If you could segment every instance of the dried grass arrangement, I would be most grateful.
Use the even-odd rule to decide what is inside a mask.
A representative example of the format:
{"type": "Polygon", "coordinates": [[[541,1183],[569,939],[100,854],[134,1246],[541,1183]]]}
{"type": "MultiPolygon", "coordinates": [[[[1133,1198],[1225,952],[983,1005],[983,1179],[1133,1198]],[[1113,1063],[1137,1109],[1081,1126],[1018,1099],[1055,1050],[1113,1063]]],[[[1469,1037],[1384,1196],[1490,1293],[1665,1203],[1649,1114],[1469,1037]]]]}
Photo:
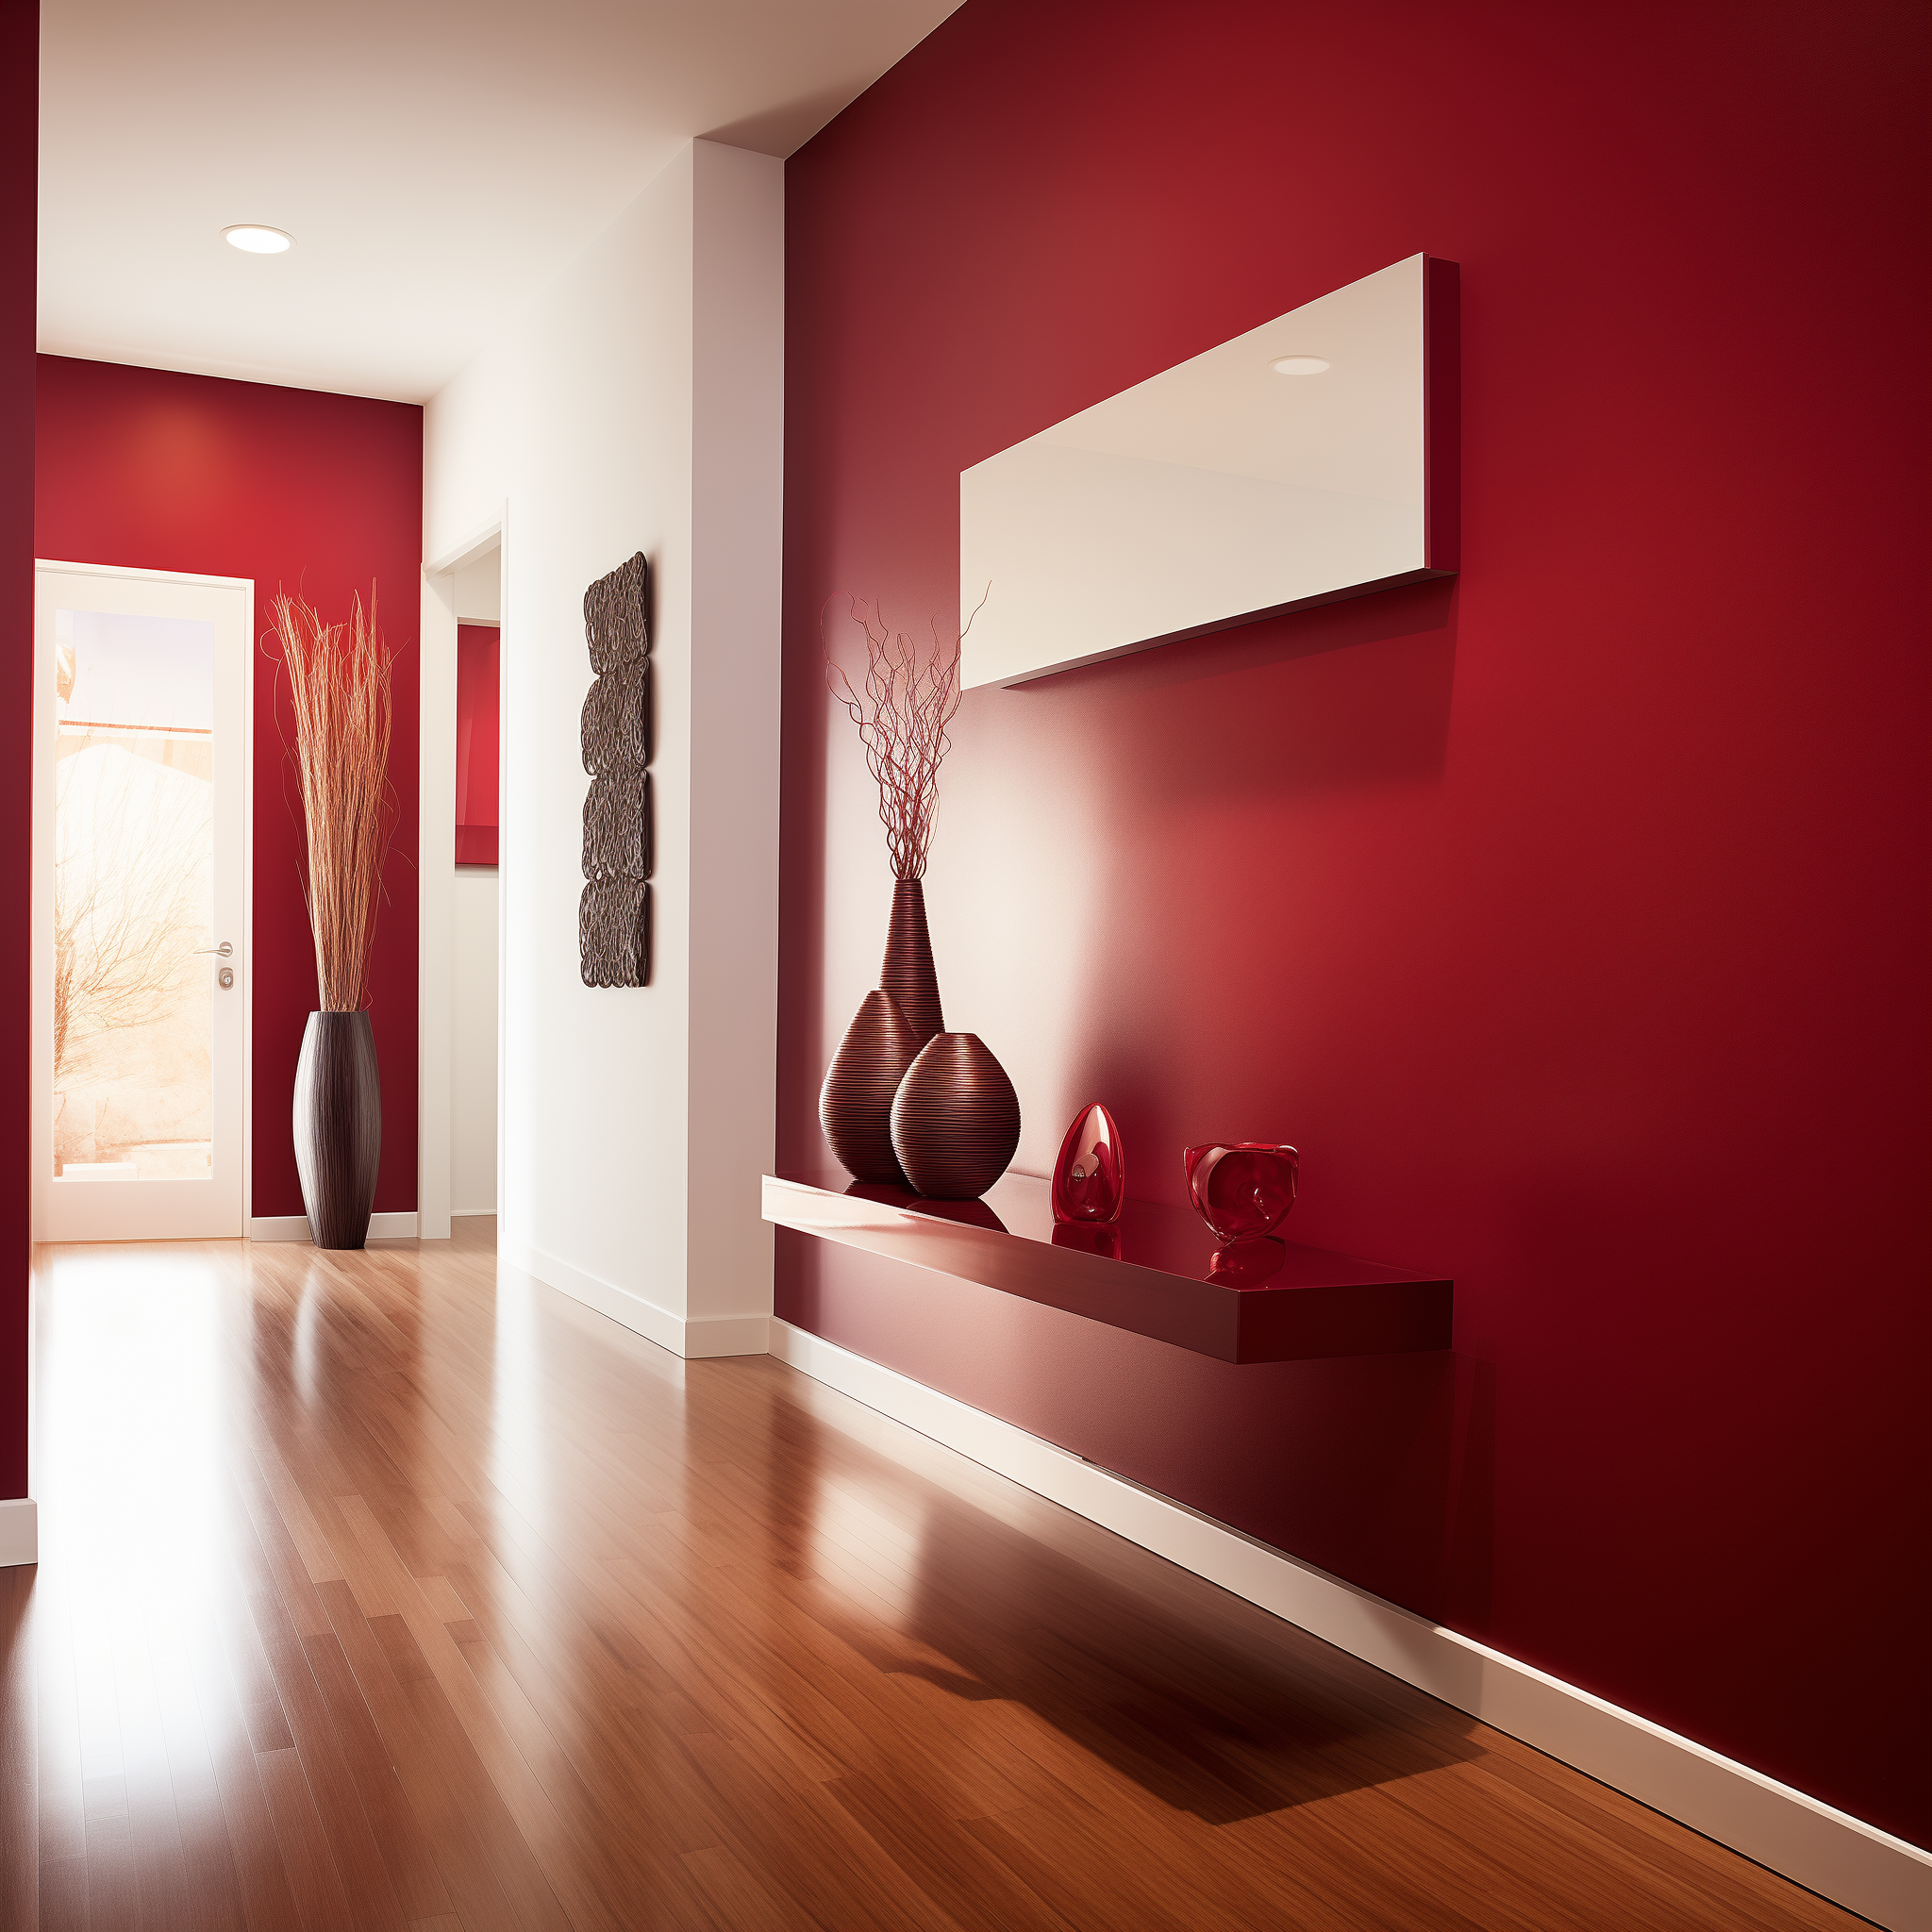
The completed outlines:
{"type": "Polygon", "coordinates": [[[308,848],[305,897],[314,940],[321,1009],[352,1012],[367,1006],[369,970],[385,864],[400,808],[389,774],[394,656],[376,627],[374,588],[368,612],[356,596],[348,623],[330,625],[307,602],[279,591],[271,604],[279,656],[290,684],[308,848]]]}
{"type": "Polygon", "coordinates": [[[827,686],[856,724],[880,799],[880,808],[895,879],[912,880],[924,877],[938,798],[938,774],[950,744],[946,728],[960,704],[959,639],[944,641],[934,618],[930,647],[906,632],[893,632],[877,609],[854,599],[848,611],[866,635],[867,663],[862,691],[855,687],[825,646],[827,686]]]}

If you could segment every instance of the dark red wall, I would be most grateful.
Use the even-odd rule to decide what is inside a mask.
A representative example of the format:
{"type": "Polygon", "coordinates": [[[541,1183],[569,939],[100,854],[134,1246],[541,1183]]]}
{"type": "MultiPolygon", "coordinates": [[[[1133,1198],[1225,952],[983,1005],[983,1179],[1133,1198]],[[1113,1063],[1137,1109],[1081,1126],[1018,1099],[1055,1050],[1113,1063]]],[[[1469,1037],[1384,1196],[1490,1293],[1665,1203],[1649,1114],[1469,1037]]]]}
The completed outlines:
{"type": "MultiPolygon", "coordinates": [[[[40,557],[253,578],[258,637],[270,629],[269,600],[279,587],[305,595],[330,618],[347,618],[351,595],[375,588],[379,624],[396,655],[391,773],[401,810],[376,935],[370,995],[383,1085],[383,1150],[375,1209],[409,1212],[417,1206],[417,881],[419,658],[423,410],[415,406],[52,357],[40,358],[35,544],[40,557]]],[[[307,1015],[316,1002],[314,951],[301,894],[303,833],[287,706],[276,707],[277,666],[259,656],[255,679],[253,1209],[258,1216],[303,1212],[289,1125],[294,1070],[307,1015]]]]}
{"type": "Polygon", "coordinates": [[[0,924],[0,1499],[28,1493],[27,1441],[29,1350],[28,1221],[31,985],[28,931],[31,889],[30,852],[33,587],[33,467],[38,169],[38,7],[28,4],[0,8],[0,715],[13,720],[13,752],[0,759],[0,821],[13,829],[0,846],[0,902],[13,908],[0,924]]]}
{"type": "Polygon", "coordinates": [[[1896,1832],[1924,1841],[1927,1579],[1928,685],[1925,624],[1924,8],[1874,4],[1598,8],[972,0],[788,164],[788,582],[780,1158],[818,1165],[815,1092],[858,985],[826,985],[827,904],[886,903],[876,826],[827,844],[827,757],[841,793],[861,754],[819,679],[818,609],[836,591],[880,597],[908,623],[957,610],[957,472],[1082,407],[1309,298],[1424,249],[1462,264],[1463,574],[967,700],[957,722],[928,890],[950,1024],[981,1032],[1016,1078],[1039,1172],[1077,1104],[1105,1098],[1124,1124],[1135,1191],[1179,1201],[1183,1145],[1212,1137],[1291,1138],[1304,1151],[1300,1240],[1454,1274],[1455,1356],[1241,1369],[781,1234],[780,1313],[1896,1832]]]}

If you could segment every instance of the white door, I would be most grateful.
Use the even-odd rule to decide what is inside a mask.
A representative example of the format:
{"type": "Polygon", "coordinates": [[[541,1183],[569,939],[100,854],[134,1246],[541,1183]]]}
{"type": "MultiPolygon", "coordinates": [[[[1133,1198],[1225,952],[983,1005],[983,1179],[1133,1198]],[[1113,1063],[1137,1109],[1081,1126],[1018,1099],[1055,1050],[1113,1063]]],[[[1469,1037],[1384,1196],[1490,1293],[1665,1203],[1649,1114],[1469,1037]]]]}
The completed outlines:
{"type": "Polygon", "coordinates": [[[247,1163],[248,874],[253,585],[251,581],[42,561],[36,565],[36,719],[34,792],[34,1204],[37,1239],[51,1241],[231,1237],[242,1234],[247,1163]]]}

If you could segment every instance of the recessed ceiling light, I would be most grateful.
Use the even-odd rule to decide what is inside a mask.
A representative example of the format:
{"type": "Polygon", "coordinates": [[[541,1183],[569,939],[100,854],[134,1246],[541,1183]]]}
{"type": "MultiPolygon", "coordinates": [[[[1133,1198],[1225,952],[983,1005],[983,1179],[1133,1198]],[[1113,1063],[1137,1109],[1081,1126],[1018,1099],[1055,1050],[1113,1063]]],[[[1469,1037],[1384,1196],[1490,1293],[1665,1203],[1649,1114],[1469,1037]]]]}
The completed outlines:
{"type": "Polygon", "coordinates": [[[1331,367],[1329,361],[1322,358],[1303,355],[1291,355],[1275,360],[1270,365],[1275,373],[1286,375],[1313,375],[1324,373],[1331,367]]]}
{"type": "Polygon", "coordinates": [[[276,254],[287,251],[292,244],[292,238],[282,230],[258,225],[235,225],[223,229],[223,237],[233,246],[243,251],[258,254],[276,254]]]}

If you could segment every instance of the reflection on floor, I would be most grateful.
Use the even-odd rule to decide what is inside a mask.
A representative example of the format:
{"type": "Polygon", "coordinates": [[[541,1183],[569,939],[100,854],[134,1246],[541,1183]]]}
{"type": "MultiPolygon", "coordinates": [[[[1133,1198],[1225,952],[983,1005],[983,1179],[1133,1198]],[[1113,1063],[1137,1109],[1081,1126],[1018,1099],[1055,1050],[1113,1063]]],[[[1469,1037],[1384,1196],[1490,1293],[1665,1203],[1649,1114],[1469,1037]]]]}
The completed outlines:
{"type": "Polygon", "coordinates": [[[453,1243],[390,1243],[355,1256],[236,1242],[43,1250],[40,1288],[38,1489],[43,1563],[0,1574],[0,1919],[42,1927],[539,1927],[1110,1928],[1830,1927],[1862,1923],[764,1357],[685,1364],[493,1259],[493,1223],[467,1220],[453,1243]]]}

